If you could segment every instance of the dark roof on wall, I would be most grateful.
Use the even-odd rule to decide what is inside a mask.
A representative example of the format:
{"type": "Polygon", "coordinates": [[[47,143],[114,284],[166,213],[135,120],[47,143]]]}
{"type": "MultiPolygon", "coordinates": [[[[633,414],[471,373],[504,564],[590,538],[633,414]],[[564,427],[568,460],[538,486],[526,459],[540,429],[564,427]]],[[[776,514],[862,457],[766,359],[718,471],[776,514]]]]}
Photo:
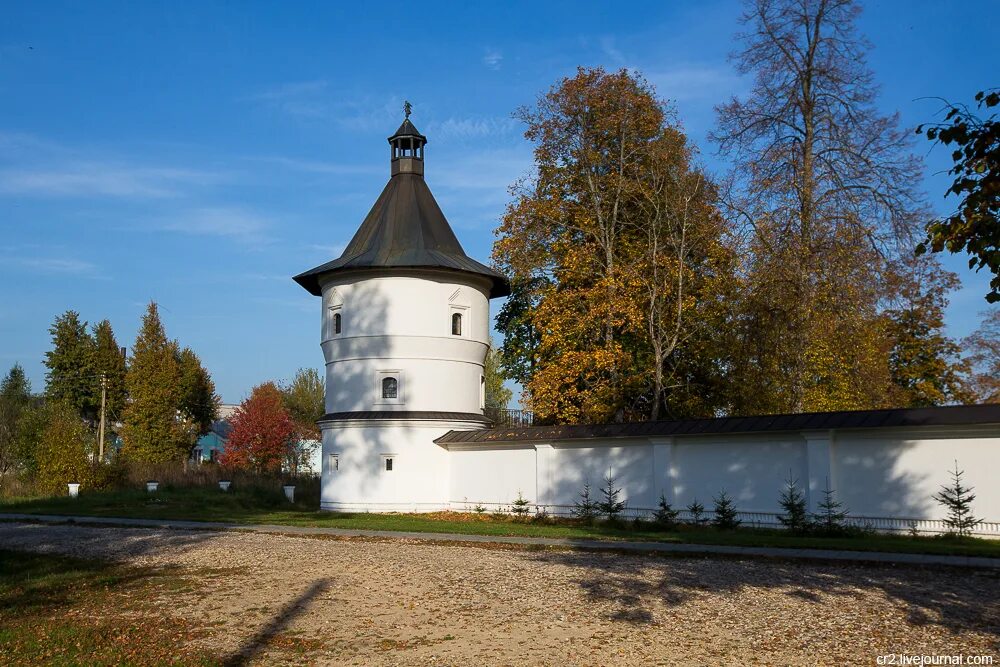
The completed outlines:
{"type": "Polygon", "coordinates": [[[495,442],[539,442],[582,439],[701,435],[842,429],[865,429],[869,428],[997,424],[1000,436],[1000,404],[982,405],[792,414],[669,421],[658,421],[617,424],[547,426],[491,429],[472,431],[450,431],[434,441],[439,444],[490,443],[495,442]]]}

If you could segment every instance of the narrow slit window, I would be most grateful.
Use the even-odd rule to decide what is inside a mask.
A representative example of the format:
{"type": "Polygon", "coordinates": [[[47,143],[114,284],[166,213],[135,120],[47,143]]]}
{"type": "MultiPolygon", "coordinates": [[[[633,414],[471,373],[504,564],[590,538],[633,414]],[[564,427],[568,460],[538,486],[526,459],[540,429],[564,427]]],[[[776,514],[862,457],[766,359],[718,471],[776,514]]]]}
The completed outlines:
{"type": "Polygon", "coordinates": [[[342,330],[342,315],[338,312],[333,315],[333,322],[334,334],[341,334],[342,330]]]}
{"type": "Polygon", "coordinates": [[[387,377],[382,380],[382,398],[389,399],[396,399],[398,396],[398,380],[394,377],[387,377]]]}
{"type": "Polygon", "coordinates": [[[390,472],[393,470],[393,458],[391,457],[385,457],[384,462],[385,460],[385,471],[390,472]]]}
{"type": "Polygon", "coordinates": [[[452,335],[461,336],[462,334],[462,313],[452,313],[452,335]]]}

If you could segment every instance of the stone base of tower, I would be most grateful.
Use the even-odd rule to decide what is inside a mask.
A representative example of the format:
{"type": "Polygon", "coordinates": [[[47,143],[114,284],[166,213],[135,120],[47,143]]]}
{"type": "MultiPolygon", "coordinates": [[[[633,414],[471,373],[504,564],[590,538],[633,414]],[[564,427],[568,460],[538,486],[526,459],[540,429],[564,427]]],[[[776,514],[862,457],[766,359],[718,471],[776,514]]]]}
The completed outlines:
{"type": "Polygon", "coordinates": [[[322,510],[345,512],[430,512],[448,509],[450,476],[448,450],[434,443],[435,439],[451,430],[467,430],[485,428],[481,417],[467,420],[415,419],[334,419],[321,421],[322,439],[322,473],[320,506],[322,510]]]}

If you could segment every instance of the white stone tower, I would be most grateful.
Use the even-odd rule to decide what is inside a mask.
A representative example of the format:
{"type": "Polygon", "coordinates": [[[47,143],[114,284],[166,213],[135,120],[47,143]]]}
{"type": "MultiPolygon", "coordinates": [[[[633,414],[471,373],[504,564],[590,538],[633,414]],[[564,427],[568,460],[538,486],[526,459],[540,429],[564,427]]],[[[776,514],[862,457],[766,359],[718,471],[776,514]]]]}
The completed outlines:
{"type": "Polygon", "coordinates": [[[389,141],[391,148],[391,178],[341,257],[294,277],[311,294],[322,297],[322,346],[326,364],[326,414],[322,420],[322,509],[345,511],[433,511],[447,507],[450,499],[448,454],[432,441],[449,430],[486,428],[490,422],[484,415],[484,363],[489,343],[490,318],[489,299],[510,294],[509,284],[501,274],[467,257],[424,180],[424,147],[427,141],[410,122],[408,103],[405,120],[389,141]]]}

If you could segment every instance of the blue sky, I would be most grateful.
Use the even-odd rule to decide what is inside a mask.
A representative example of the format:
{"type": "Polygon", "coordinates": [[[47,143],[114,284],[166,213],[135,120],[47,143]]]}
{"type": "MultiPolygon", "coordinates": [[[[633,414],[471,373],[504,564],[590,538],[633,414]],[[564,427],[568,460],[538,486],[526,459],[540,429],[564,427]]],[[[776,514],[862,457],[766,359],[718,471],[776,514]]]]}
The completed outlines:
{"type": "MultiPolygon", "coordinates": [[[[727,60],[741,7],[737,1],[640,3],[518,2],[488,3],[383,3],[5,2],[0,29],[0,368],[20,361],[37,389],[43,388],[47,329],[54,316],[70,307],[92,322],[109,317],[122,343],[130,346],[147,301],[159,302],[169,335],[198,351],[227,403],[241,400],[261,380],[289,378],[298,367],[321,367],[318,301],[292,282],[290,276],[339,255],[389,176],[387,137],[400,124],[402,100],[411,99],[415,124],[429,137],[426,178],[469,255],[486,261],[509,184],[530,169],[530,148],[510,114],[580,65],[638,68],[675,107],[710,168],[723,169],[704,138],[714,122],[713,105],[747,89],[727,60]]],[[[911,126],[932,118],[941,105],[930,96],[969,101],[979,88],[999,85],[995,29],[1000,23],[1000,3],[988,2],[900,2],[867,2],[861,26],[874,45],[870,63],[882,85],[881,107],[911,126]]],[[[949,332],[960,337],[976,327],[988,279],[965,270],[964,258],[944,258],[964,281],[948,312],[949,332]]],[[[931,204],[942,213],[954,205],[943,198],[947,152],[917,143],[928,164],[926,186],[931,204]]]]}

